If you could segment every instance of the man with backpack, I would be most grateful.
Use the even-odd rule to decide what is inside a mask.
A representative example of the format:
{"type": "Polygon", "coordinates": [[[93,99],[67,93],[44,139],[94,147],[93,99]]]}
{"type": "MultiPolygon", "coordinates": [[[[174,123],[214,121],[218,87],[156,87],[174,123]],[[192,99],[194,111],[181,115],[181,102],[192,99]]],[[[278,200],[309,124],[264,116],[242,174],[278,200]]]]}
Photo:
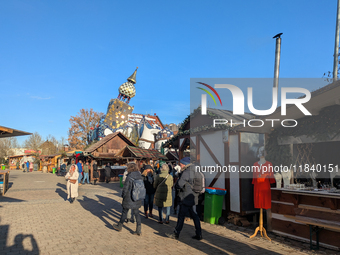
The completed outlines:
{"type": "Polygon", "coordinates": [[[203,181],[200,173],[195,171],[195,165],[190,163],[190,157],[185,157],[180,161],[181,171],[181,175],[178,180],[175,186],[179,190],[180,206],[178,215],[177,224],[173,233],[167,233],[166,235],[170,238],[174,239],[178,239],[181,231],[183,227],[185,218],[188,213],[193,219],[195,227],[196,235],[191,238],[198,240],[202,240],[202,232],[201,227],[200,220],[197,214],[193,211],[193,206],[198,204],[198,194],[202,191],[203,187],[203,181]]]}
{"type": "Polygon", "coordinates": [[[123,201],[122,202],[122,206],[123,208],[121,218],[118,224],[113,224],[113,228],[118,231],[121,231],[124,223],[127,217],[128,210],[131,209],[132,213],[135,217],[137,224],[136,230],[133,234],[141,236],[141,219],[139,213],[139,209],[142,205],[142,202],[145,198],[146,191],[145,190],[143,179],[136,164],[134,163],[127,163],[127,170],[128,174],[126,178],[122,192],[123,201]]]}

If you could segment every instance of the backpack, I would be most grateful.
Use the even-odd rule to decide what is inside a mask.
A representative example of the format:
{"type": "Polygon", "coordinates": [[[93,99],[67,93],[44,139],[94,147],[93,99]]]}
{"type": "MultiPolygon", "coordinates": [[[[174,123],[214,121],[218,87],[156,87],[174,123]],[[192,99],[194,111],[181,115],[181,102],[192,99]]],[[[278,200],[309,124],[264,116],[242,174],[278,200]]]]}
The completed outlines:
{"type": "Polygon", "coordinates": [[[194,176],[193,180],[192,189],[195,193],[203,193],[205,189],[204,185],[203,184],[204,181],[203,180],[204,177],[202,173],[194,171],[194,176]]]}
{"type": "Polygon", "coordinates": [[[138,180],[131,178],[132,180],[132,186],[131,197],[134,202],[144,200],[146,195],[146,190],[144,185],[144,181],[142,179],[138,180]]]}

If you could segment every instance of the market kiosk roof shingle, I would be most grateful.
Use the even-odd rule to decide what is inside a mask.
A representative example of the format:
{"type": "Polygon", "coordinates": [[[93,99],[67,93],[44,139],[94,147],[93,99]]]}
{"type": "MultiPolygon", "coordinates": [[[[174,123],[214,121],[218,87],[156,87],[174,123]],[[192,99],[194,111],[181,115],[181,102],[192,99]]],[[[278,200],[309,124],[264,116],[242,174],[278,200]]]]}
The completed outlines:
{"type": "Polygon", "coordinates": [[[135,146],[128,138],[121,133],[120,132],[117,132],[110,134],[106,136],[99,141],[92,145],[84,151],[90,153],[91,153],[108,142],[115,137],[118,136],[128,144],[132,146],[135,146]]]}
{"type": "Polygon", "coordinates": [[[137,147],[129,146],[125,146],[121,151],[116,154],[116,157],[124,157],[122,158],[128,157],[130,158],[131,157],[143,159],[162,159],[167,160],[166,156],[165,156],[156,150],[145,149],[137,147]]]}
{"type": "Polygon", "coordinates": [[[31,135],[32,133],[25,132],[23,131],[17,130],[10,128],[2,126],[0,126],[0,138],[3,138],[16,136],[31,135]]]}

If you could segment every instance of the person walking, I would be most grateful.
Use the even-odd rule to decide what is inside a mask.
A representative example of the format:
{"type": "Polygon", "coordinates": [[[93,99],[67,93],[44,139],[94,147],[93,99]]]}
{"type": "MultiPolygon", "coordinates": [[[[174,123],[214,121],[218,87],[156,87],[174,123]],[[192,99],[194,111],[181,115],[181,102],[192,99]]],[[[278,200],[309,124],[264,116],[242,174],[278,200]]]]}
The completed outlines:
{"type": "Polygon", "coordinates": [[[140,235],[141,235],[141,219],[139,213],[139,209],[142,205],[142,201],[133,201],[131,196],[133,187],[134,180],[142,180],[142,178],[141,174],[138,169],[137,165],[134,163],[128,163],[127,166],[127,170],[128,174],[126,178],[122,192],[122,199],[123,197],[122,206],[122,214],[119,223],[113,225],[113,228],[118,231],[121,231],[124,223],[127,217],[128,210],[131,209],[137,223],[136,230],[133,234],[140,235]]]}
{"type": "Polygon", "coordinates": [[[27,174],[29,172],[30,162],[28,160],[26,163],[26,168],[27,174]]]}
{"type": "Polygon", "coordinates": [[[111,182],[110,181],[111,174],[111,170],[110,163],[107,163],[106,167],[105,168],[106,182],[107,183],[111,182]]]}
{"type": "Polygon", "coordinates": [[[77,164],[76,163],[78,170],[79,175],[78,178],[78,184],[80,187],[81,183],[82,176],[83,168],[82,170],[83,165],[81,160],[79,160],[77,164]]]}
{"type": "Polygon", "coordinates": [[[169,224],[170,209],[172,205],[172,194],[173,178],[169,173],[169,168],[167,164],[163,163],[160,167],[160,174],[155,177],[154,186],[155,190],[156,188],[155,195],[155,204],[158,208],[159,214],[159,219],[158,223],[163,224],[163,208],[167,209],[166,210],[166,214],[165,223],[169,224]]]}
{"type": "Polygon", "coordinates": [[[94,183],[92,184],[96,185],[96,183],[99,179],[98,166],[96,161],[95,160],[92,167],[93,171],[93,175],[94,183]]]}
{"type": "Polygon", "coordinates": [[[79,174],[77,165],[73,164],[72,164],[69,171],[65,176],[65,178],[67,181],[67,199],[70,199],[70,203],[73,203],[76,197],[78,197],[78,180],[79,174]]]}
{"type": "Polygon", "coordinates": [[[183,227],[185,218],[188,213],[193,219],[196,231],[196,235],[192,237],[193,239],[202,240],[202,232],[201,227],[200,220],[197,214],[193,211],[193,206],[198,204],[198,193],[194,192],[193,187],[194,187],[195,167],[194,165],[190,163],[190,158],[186,157],[180,161],[180,165],[182,169],[181,174],[176,184],[176,188],[179,189],[179,196],[180,200],[178,217],[177,224],[173,233],[166,233],[166,236],[173,239],[178,239],[181,231],[183,227]]]}
{"type": "Polygon", "coordinates": [[[203,204],[205,197],[205,177],[203,173],[199,171],[198,173],[201,175],[202,183],[203,184],[202,187],[203,187],[199,194],[198,195],[198,204],[196,206],[196,212],[201,221],[205,220],[204,219],[203,215],[204,211],[204,207],[203,204]]]}
{"type": "Polygon", "coordinates": [[[90,184],[89,179],[89,163],[87,160],[83,168],[84,177],[83,178],[83,184],[85,183],[85,179],[87,179],[87,184],[90,184]]]}
{"type": "Polygon", "coordinates": [[[154,173],[152,167],[149,165],[145,165],[144,168],[144,170],[142,174],[144,183],[146,190],[146,196],[144,200],[144,208],[145,216],[146,218],[150,217],[153,218],[152,209],[153,211],[153,204],[154,200],[155,188],[153,187],[154,179],[154,173]],[[148,215],[148,211],[149,209],[149,213],[148,215]]]}
{"type": "MultiPolygon", "coordinates": [[[[129,209],[127,213],[127,218],[125,222],[127,223],[132,222],[130,223],[134,223],[134,218],[131,212],[133,210],[129,209]]],[[[126,180],[127,174],[128,176],[127,167],[124,172],[122,182],[123,184],[123,186],[126,180]]]]}

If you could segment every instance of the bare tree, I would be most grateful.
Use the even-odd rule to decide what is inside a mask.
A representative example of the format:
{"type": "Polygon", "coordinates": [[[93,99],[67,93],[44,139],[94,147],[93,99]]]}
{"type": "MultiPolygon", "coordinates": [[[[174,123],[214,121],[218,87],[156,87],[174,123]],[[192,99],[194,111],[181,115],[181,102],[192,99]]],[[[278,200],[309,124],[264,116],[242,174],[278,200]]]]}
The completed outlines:
{"type": "Polygon", "coordinates": [[[14,149],[18,147],[18,143],[16,138],[14,137],[11,137],[7,138],[1,138],[0,141],[0,158],[2,158],[10,156],[14,154],[14,149]]]}
{"type": "Polygon", "coordinates": [[[89,132],[91,127],[94,127],[99,124],[99,122],[101,118],[104,114],[100,112],[96,112],[92,109],[88,110],[89,109],[81,109],[77,116],[71,116],[70,121],[71,126],[68,133],[69,135],[68,139],[70,147],[72,148],[81,149],[85,148],[88,144],[87,139],[87,135],[89,132]]]}
{"type": "Polygon", "coordinates": [[[30,136],[30,137],[25,140],[23,144],[25,148],[30,149],[37,151],[39,150],[41,145],[42,145],[43,141],[42,137],[36,131],[35,133],[30,136]]]}

